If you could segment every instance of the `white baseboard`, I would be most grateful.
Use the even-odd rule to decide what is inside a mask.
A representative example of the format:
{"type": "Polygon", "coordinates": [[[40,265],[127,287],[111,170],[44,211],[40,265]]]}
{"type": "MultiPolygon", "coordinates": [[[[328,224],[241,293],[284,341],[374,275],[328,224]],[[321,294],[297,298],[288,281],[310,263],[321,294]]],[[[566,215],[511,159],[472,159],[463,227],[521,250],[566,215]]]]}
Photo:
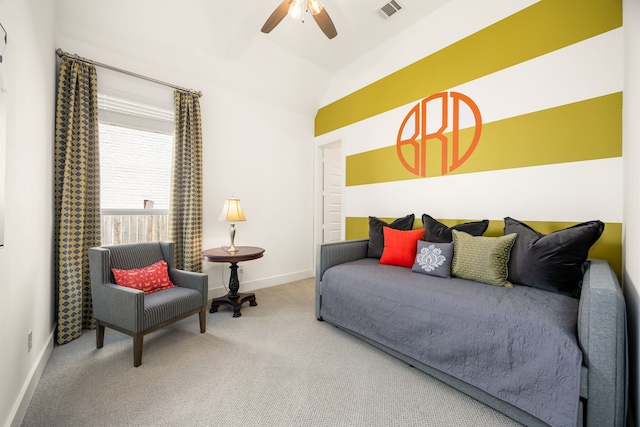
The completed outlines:
{"type": "Polygon", "coordinates": [[[55,327],[55,324],[53,329],[50,333],[47,345],[42,350],[38,356],[37,361],[32,368],[28,377],[15,403],[8,420],[12,420],[9,425],[12,427],[18,427],[21,425],[31,400],[33,396],[39,381],[53,351],[55,327]]]}
{"type": "MultiPolygon", "coordinates": [[[[278,285],[314,277],[314,270],[306,270],[303,271],[252,281],[241,281],[240,288],[240,292],[247,292],[278,285]]],[[[227,291],[226,287],[217,287],[215,288],[209,288],[209,299],[220,297],[226,295],[227,291]]]]}

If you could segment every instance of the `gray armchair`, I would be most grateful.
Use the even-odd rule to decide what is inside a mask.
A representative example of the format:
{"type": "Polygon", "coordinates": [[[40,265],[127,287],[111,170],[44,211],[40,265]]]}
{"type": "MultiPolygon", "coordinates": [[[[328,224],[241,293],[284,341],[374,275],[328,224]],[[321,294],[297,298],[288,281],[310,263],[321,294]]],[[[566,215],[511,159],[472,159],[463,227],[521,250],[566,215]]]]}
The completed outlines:
{"type": "Polygon", "coordinates": [[[105,326],[134,337],[134,367],[140,366],[142,359],[143,337],[149,333],[199,312],[201,334],[206,331],[206,311],[208,295],[208,275],[178,270],[175,267],[174,242],[148,242],[97,247],[89,249],[89,258],[94,316],[96,320],[96,348],[103,348],[105,326]],[[144,267],[164,259],[168,263],[169,276],[175,287],[147,294],[142,291],[116,285],[110,268],[131,269],[144,267]]]}

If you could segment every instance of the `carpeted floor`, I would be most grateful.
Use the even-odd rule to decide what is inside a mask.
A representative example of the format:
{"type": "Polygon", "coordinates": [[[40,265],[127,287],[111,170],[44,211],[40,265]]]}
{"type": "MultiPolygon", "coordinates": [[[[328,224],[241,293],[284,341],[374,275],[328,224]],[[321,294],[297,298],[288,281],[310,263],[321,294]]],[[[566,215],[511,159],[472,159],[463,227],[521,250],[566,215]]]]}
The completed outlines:
{"type": "Polygon", "coordinates": [[[221,307],[219,313],[207,314],[207,333],[200,335],[197,315],[145,336],[142,366],[133,368],[132,338],[108,329],[103,349],[95,349],[95,331],[85,331],[81,338],[63,346],[55,347],[24,419],[23,426],[230,426],[516,426],[520,424],[379,350],[324,322],[317,321],[314,312],[314,280],[309,279],[256,291],[258,307],[243,306],[241,318],[232,318],[230,308],[221,307]]]}

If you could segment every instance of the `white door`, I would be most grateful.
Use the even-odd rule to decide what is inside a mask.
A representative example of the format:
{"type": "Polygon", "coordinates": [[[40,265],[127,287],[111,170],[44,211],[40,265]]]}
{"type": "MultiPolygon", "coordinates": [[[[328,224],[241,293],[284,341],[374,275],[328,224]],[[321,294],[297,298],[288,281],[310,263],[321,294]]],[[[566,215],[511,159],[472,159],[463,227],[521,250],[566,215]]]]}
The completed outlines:
{"type": "Polygon", "coordinates": [[[323,189],[322,193],[323,205],[323,220],[322,224],[323,232],[323,243],[332,242],[341,240],[342,232],[341,216],[343,179],[341,147],[340,142],[323,148],[323,189]]]}

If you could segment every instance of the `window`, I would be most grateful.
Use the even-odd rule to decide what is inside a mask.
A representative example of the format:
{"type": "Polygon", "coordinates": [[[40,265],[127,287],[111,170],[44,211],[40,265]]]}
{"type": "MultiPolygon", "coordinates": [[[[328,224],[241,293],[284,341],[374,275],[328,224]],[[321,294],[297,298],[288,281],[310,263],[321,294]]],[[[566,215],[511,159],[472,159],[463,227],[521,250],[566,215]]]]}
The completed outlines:
{"type": "Polygon", "coordinates": [[[110,124],[100,123],[101,202],[102,209],[144,209],[144,200],[153,200],[153,207],[157,209],[169,209],[169,197],[173,136],[165,134],[146,131],[110,124]]]}
{"type": "Polygon", "coordinates": [[[169,198],[172,148],[173,144],[173,111],[150,106],[135,102],[99,94],[101,189],[101,209],[144,209],[144,200],[151,200],[155,209],[169,209],[169,198]]]}
{"type": "Polygon", "coordinates": [[[148,241],[166,240],[171,178],[171,166],[173,143],[173,111],[164,106],[156,106],[100,93],[98,98],[100,145],[102,228],[103,244],[112,244],[148,241]],[[152,209],[145,209],[151,205],[146,201],[151,201],[152,209]]]}

